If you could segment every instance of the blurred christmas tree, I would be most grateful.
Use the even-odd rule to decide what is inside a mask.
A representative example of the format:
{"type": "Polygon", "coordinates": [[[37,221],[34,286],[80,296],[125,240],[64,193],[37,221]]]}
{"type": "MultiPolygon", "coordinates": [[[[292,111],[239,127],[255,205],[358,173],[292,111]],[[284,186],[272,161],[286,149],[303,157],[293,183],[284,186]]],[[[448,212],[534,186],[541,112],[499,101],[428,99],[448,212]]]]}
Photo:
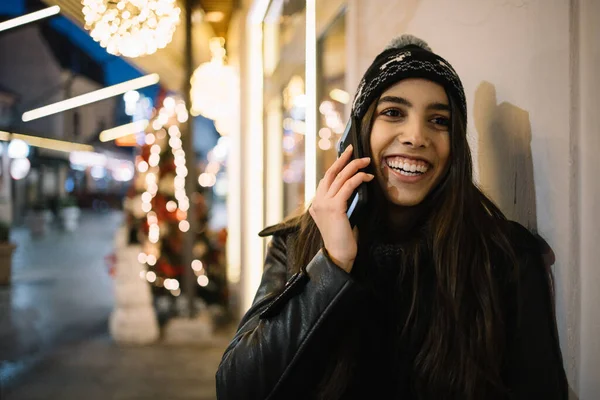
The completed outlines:
{"type": "MultiPolygon", "coordinates": [[[[148,280],[152,286],[155,297],[167,296],[180,297],[184,268],[192,268],[197,278],[196,294],[207,305],[215,304],[225,307],[227,302],[225,249],[226,231],[213,232],[208,229],[209,209],[199,184],[189,200],[185,190],[185,178],[189,172],[186,166],[186,154],[182,148],[181,133],[178,125],[187,121],[188,114],[184,103],[167,96],[162,102],[164,106],[155,112],[145,133],[145,143],[141,148],[136,160],[137,173],[125,204],[130,232],[130,242],[142,243],[142,250],[137,261],[147,266],[143,278],[148,280]],[[192,265],[183,265],[183,236],[191,228],[187,219],[189,207],[195,207],[198,228],[195,234],[192,265]]],[[[196,176],[199,171],[192,171],[196,176]]]]}

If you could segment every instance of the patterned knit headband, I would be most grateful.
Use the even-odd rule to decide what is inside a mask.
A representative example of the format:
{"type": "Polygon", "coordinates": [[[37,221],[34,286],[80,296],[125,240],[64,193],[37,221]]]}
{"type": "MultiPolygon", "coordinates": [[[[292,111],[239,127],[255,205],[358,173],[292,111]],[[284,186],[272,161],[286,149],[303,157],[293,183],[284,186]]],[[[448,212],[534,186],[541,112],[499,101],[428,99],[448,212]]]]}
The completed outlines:
{"type": "Polygon", "coordinates": [[[357,90],[352,107],[352,116],[358,119],[362,119],[372,102],[383,93],[386,89],[404,79],[411,78],[423,78],[438,83],[444,87],[448,96],[458,103],[459,109],[463,115],[463,122],[466,128],[467,114],[466,99],[461,81],[454,69],[446,60],[432,52],[431,48],[422,40],[411,35],[403,35],[394,39],[390,43],[375,59],[364,75],[357,90]]]}

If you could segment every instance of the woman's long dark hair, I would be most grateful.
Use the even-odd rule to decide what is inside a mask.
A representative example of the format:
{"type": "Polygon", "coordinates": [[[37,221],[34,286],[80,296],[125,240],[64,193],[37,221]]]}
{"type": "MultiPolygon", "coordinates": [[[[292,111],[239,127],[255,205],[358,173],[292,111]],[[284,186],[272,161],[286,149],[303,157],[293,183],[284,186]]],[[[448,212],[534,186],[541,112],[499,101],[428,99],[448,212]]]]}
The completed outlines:
{"type": "MultiPolygon", "coordinates": [[[[445,178],[426,200],[429,204],[423,225],[425,234],[424,243],[408,249],[416,253],[424,250],[430,252],[435,270],[436,281],[428,332],[412,366],[418,379],[416,388],[421,397],[475,399],[491,399],[504,396],[505,392],[501,374],[505,344],[505,328],[498,284],[495,279],[492,263],[500,253],[516,270],[515,256],[507,236],[506,219],[500,210],[475,185],[472,178],[472,159],[463,122],[455,101],[449,98],[451,109],[451,141],[450,164],[445,178]]],[[[310,213],[306,212],[292,220],[301,227],[292,244],[296,271],[305,268],[324,243],[310,213]]],[[[341,362],[323,382],[324,398],[336,398],[342,394],[350,377],[350,369],[341,362]]],[[[370,132],[375,118],[376,98],[361,122],[361,140],[367,156],[371,156],[370,145],[370,132]]],[[[360,226],[359,231],[374,229],[373,225],[386,220],[380,210],[386,210],[387,204],[370,204],[370,225],[360,226]]],[[[374,194],[374,202],[387,202],[378,183],[374,180],[369,185],[369,192],[374,194]]],[[[414,282],[411,309],[406,324],[410,324],[419,299],[418,285],[414,282]]],[[[418,254],[409,254],[405,259],[417,264],[420,258],[418,254]]]]}

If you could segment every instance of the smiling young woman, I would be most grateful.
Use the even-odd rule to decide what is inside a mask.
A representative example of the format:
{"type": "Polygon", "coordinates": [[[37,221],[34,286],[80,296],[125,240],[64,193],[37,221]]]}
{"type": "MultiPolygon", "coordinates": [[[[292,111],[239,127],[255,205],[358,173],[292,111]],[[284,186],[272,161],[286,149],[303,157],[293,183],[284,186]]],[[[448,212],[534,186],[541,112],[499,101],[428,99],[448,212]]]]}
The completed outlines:
{"type": "Polygon", "coordinates": [[[263,278],[252,307],[245,315],[234,338],[225,353],[217,375],[217,390],[219,399],[363,399],[368,398],[419,399],[567,399],[567,386],[557,334],[553,305],[552,274],[544,267],[537,241],[524,227],[509,220],[473,183],[471,154],[466,137],[467,105],[461,81],[453,68],[419,39],[407,35],[395,40],[374,60],[361,81],[353,102],[352,117],[360,123],[360,140],[365,157],[352,160],[348,150],[333,163],[320,183],[308,212],[263,231],[262,236],[273,235],[266,258],[263,278]],[[346,215],[348,198],[361,183],[368,188],[367,216],[353,230],[346,215]]]}

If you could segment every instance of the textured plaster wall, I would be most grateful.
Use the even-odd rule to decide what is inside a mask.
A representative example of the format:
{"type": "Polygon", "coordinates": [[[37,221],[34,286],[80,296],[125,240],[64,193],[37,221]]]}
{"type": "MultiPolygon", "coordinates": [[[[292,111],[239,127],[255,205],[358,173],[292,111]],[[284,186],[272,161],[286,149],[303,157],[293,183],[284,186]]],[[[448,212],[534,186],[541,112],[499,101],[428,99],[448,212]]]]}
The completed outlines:
{"type": "Polygon", "coordinates": [[[600,69],[600,28],[596,19],[600,14],[600,3],[596,0],[581,0],[579,6],[579,53],[580,57],[579,70],[579,92],[580,103],[576,114],[580,121],[579,132],[579,146],[580,162],[579,166],[580,180],[580,218],[581,224],[579,250],[581,254],[580,260],[581,270],[581,354],[579,370],[580,382],[579,393],[581,399],[595,399],[600,397],[600,291],[598,287],[600,280],[600,213],[599,208],[600,202],[600,127],[597,117],[600,107],[600,78],[597,73],[600,69]]]}

